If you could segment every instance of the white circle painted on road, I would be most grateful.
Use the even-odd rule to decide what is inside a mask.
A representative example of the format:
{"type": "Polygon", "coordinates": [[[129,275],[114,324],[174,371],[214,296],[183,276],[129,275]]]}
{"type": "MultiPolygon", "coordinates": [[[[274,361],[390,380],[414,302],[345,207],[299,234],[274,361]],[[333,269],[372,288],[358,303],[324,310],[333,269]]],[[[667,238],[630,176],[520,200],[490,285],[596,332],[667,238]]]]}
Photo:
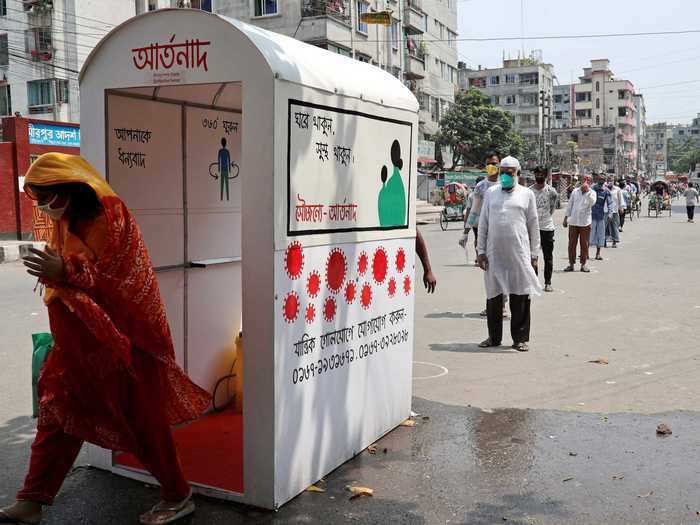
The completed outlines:
{"type": "Polygon", "coordinates": [[[412,363],[416,364],[423,365],[436,368],[440,370],[440,372],[436,374],[428,376],[420,376],[418,377],[414,376],[413,378],[414,380],[419,379],[432,379],[442,377],[448,374],[449,372],[447,368],[443,366],[427,362],[415,361],[412,363]]]}

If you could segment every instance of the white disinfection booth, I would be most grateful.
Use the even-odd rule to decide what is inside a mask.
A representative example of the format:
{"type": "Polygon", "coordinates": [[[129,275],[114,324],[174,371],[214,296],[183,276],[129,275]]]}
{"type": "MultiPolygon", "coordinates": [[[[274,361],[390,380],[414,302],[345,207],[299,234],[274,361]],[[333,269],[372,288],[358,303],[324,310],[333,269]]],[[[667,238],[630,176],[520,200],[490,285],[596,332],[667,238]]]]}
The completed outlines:
{"type": "MultiPolygon", "coordinates": [[[[88,57],[80,77],[82,154],[101,171],[134,214],[146,239],[166,305],[179,362],[192,380],[215,395],[215,401],[204,417],[174,430],[185,473],[197,492],[272,509],[279,507],[408,418],[411,402],[414,297],[417,100],[401,82],[381,69],[262,29],[198,10],[167,9],[132,18],[109,33],[88,57]]],[[[152,480],[132,456],[89,447],[89,463],[135,479],[152,480]]]]}

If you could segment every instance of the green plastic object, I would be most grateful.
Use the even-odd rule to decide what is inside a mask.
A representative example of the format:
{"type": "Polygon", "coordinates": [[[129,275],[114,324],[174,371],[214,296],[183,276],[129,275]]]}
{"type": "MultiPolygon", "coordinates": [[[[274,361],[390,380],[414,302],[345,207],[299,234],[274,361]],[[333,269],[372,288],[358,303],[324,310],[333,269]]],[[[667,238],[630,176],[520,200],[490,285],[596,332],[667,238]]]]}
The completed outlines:
{"type": "Polygon", "coordinates": [[[33,346],[32,363],[32,391],[33,413],[33,417],[38,417],[39,403],[37,388],[38,379],[44,364],[54,344],[53,336],[49,333],[37,333],[32,335],[33,346]]]}

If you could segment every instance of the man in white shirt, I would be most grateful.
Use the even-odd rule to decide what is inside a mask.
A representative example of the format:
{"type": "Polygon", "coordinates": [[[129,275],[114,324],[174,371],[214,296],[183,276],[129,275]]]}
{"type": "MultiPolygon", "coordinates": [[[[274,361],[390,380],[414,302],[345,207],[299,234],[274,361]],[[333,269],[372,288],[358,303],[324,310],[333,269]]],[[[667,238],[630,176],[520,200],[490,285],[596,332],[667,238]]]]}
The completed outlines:
{"type": "Polygon", "coordinates": [[[694,223],[694,215],[695,207],[698,201],[699,194],[693,183],[690,183],[684,194],[686,201],[688,221],[690,223],[694,223]]]}
{"type": "Polygon", "coordinates": [[[563,224],[564,228],[569,227],[569,241],[568,245],[569,265],[564,271],[570,272],[574,271],[574,266],[576,259],[576,254],[577,244],[580,243],[580,253],[581,271],[587,272],[586,261],[587,263],[589,252],[589,240],[591,231],[592,215],[592,208],[596,201],[596,193],[591,190],[591,185],[592,179],[590,175],[585,175],[581,186],[574,189],[569,200],[566,213],[563,224]]]}
{"type": "Polygon", "coordinates": [[[530,187],[536,198],[537,210],[539,225],[541,246],[544,260],[544,272],[545,292],[553,292],[551,281],[553,270],[553,257],[555,226],[553,219],[553,214],[555,210],[558,197],[558,193],[551,185],[547,184],[547,170],[539,166],[533,169],[536,184],[530,187]]]}
{"type": "Polygon", "coordinates": [[[620,229],[620,214],[624,213],[625,205],[624,198],[621,189],[611,181],[608,184],[608,188],[611,193],[613,205],[610,211],[612,215],[612,220],[610,224],[610,232],[613,244],[612,247],[617,249],[617,245],[620,241],[619,233],[620,229]]]}
{"type": "Polygon", "coordinates": [[[516,182],[521,167],[519,161],[513,157],[505,157],[500,164],[500,183],[487,191],[483,204],[479,220],[477,252],[479,265],[485,272],[485,284],[487,296],[487,316],[489,337],[478,346],[483,348],[500,346],[502,337],[504,296],[510,295],[511,333],[513,340],[513,348],[521,352],[527,352],[530,333],[530,295],[539,294],[541,289],[536,273],[538,256],[540,248],[540,237],[535,194],[516,182]]]}

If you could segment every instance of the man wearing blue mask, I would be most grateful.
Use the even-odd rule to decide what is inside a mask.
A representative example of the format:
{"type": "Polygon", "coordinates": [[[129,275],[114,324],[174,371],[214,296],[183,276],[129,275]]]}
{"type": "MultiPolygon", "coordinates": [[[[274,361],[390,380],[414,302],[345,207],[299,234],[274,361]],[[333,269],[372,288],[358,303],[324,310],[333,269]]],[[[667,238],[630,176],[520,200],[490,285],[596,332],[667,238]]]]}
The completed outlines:
{"type": "Polygon", "coordinates": [[[502,338],[503,308],[504,296],[509,296],[511,312],[511,333],[513,340],[513,348],[522,352],[528,351],[530,324],[530,295],[540,295],[541,288],[536,273],[540,241],[539,225],[535,195],[525,187],[516,183],[520,170],[520,164],[518,160],[510,156],[503,159],[500,164],[499,184],[491,188],[486,192],[479,220],[477,253],[479,266],[485,271],[485,284],[487,295],[487,314],[489,337],[478,346],[483,348],[500,346],[502,338]]]}

